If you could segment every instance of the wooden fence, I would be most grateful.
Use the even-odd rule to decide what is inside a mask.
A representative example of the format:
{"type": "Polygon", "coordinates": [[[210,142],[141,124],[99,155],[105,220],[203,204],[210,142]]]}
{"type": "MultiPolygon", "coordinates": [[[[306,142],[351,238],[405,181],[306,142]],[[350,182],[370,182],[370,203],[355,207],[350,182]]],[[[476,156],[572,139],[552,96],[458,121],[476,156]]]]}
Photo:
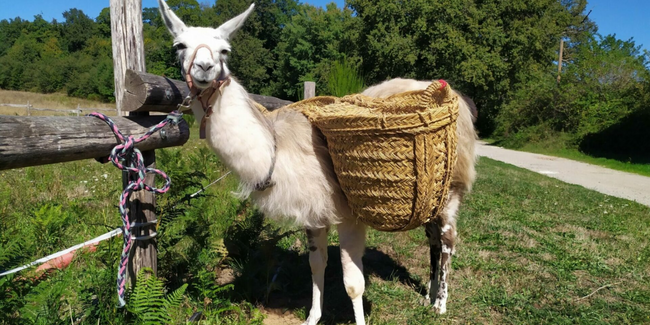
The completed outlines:
{"type": "MultiPolygon", "coordinates": [[[[149,116],[149,112],[160,112],[167,113],[175,110],[189,92],[184,82],[144,73],[144,52],[142,36],[141,0],[110,0],[110,9],[115,81],[116,110],[76,108],[78,109],[65,109],[36,108],[31,105],[5,104],[0,105],[27,109],[27,116],[0,116],[0,170],[56,163],[84,159],[106,157],[119,142],[109,127],[98,118],[82,116],[81,111],[107,111],[116,112],[118,116],[111,117],[117,126],[124,134],[140,137],[165,116],[149,116]],[[77,116],[31,116],[33,111],[47,111],[67,113],[77,116]],[[129,116],[122,116],[128,111],[129,116]]],[[[142,153],[147,168],[155,168],[155,149],[183,145],[189,138],[189,126],[182,118],[178,124],[169,124],[146,140],[135,145],[142,153]]],[[[155,198],[152,192],[138,191],[131,195],[128,208],[129,221],[150,224],[134,231],[133,236],[144,237],[155,232],[155,210],[155,198]]],[[[135,283],[135,276],[142,267],[149,267],[156,273],[157,265],[156,237],[146,240],[139,240],[134,243],[128,268],[131,283],[135,283]]],[[[271,110],[292,102],[266,96],[250,95],[258,102],[271,110]]],[[[154,186],[154,178],[152,174],[146,178],[146,184],[154,186]]],[[[313,93],[312,85],[306,85],[305,96],[313,93]]],[[[123,172],[123,184],[127,187],[128,175],[123,172]]]]}

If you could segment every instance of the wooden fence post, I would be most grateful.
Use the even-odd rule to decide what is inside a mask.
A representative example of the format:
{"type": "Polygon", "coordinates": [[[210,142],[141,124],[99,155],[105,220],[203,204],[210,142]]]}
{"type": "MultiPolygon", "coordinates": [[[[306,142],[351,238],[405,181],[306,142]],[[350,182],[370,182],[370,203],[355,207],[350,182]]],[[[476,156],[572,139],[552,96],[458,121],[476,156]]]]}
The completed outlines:
{"type": "MultiPolygon", "coordinates": [[[[114,68],[115,92],[116,103],[118,115],[123,115],[122,108],[125,96],[125,76],[127,69],[144,72],[146,70],[143,39],[142,6],[141,0],[110,0],[110,10],[114,68]]],[[[132,285],[135,285],[135,275],[144,267],[150,267],[156,275],[157,271],[157,261],[156,238],[144,241],[136,241],[133,246],[132,257],[128,267],[132,285]]],[[[137,222],[155,221],[155,198],[153,193],[142,191],[132,193],[129,208],[129,220],[137,222]]],[[[155,166],[155,151],[142,152],[146,167],[155,166]]],[[[133,235],[137,237],[144,236],[155,230],[155,225],[133,230],[133,235]]],[[[146,181],[148,185],[154,186],[154,176],[147,176],[146,181]]],[[[132,113],[129,116],[147,116],[148,112],[132,113]]],[[[126,175],[122,175],[124,184],[128,182],[126,175]]]]}
{"type": "Polygon", "coordinates": [[[308,99],[314,97],[315,97],[315,82],[307,81],[305,81],[304,84],[304,99],[308,99]]]}
{"type": "MultiPolygon", "coordinates": [[[[138,228],[133,228],[132,234],[136,237],[141,237],[150,235],[156,232],[156,221],[155,206],[156,199],[154,193],[143,190],[131,194],[129,206],[129,218],[131,222],[141,223],[154,222],[153,224],[138,228]]],[[[155,237],[147,240],[136,240],[133,245],[132,253],[128,269],[132,285],[134,286],[138,272],[143,268],[151,268],[157,275],[157,241],[155,237]]],[[[151,150],[142,152],[145,168],[156,168],[155,157],[155,150],[151,150]]],[[[146,174],[145,183],[153,186],[155,179],[154,174],[146,174]]],[[[123,186],[127,187],[129,180],[125,172],[123,175],[123,186]]],[[[148,113],[140,113],[138,114],[149,115],[148,113]]]]}
{"type": "Polygon", "coordinates": [[[119,116],[123,115],[122,108],[125,90],[125,74],[128,68],[137,71],[146,71],[143,38],[142,7],[141,0],[110,0],[110,13],[113,55],[116,107],[119,116]]]}

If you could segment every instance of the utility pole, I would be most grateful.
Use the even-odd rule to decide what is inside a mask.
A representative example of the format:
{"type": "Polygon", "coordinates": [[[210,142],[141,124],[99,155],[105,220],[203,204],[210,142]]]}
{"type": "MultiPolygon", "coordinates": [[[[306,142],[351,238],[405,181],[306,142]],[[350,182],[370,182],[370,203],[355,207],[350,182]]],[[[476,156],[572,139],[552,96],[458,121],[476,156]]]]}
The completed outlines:
{"type": "Polygon", "coordinates": [[[558,63],[558,67],[557,84],[559,84],[561,79],[561,73],[563,62],[563,53],[564,41],[562,37],[560,41],[560,46],[558,63]]]}
{"type": "MultiPolygon", "coordinates": [[[[567,35],[567,29],[561,36],[559,53],[558,64],[558,69],[557,82],[558,86],[560,84],[562,67],[563,65],[563,55],[564,41],[563,37],[567,35]]],[[[582,25],[588,18],[592,11],[591,9],[585,16],[579,25],[582,25]]]]}

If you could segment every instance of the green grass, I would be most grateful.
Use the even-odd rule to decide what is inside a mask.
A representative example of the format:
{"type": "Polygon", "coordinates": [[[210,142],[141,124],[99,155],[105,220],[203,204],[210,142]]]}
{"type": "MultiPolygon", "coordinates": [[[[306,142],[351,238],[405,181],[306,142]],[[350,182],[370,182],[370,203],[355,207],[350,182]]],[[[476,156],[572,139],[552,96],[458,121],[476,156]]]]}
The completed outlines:
{"type": "MultiPolygon", "coordinates": [[[[246,204],[238,201],[230,194],[237,187],[237,180],[231,175],[195,198],[186,197],[226,172],[204,142],[197,140],[194,131],[192,139],[183,147],[156,151],[158,168],[167,172],[174,184],[168,193],[157,197],[159,239],[158,244],[158,275],[170,293],[188,284],[180,304],[164,310],[172,314],[174,323],[184,323],[196,310],[201,312],[206,323],[231,324],[261,324],[262,316],[254,306],[243,300],[236,301],[230,298],[232,287],[216,285],[215,280],[227,254],[223,245],[225,235],[238,218],[248,219],[256,212],[246,204]]],[[[3,171],[0,174],[0,270],[10,269],[100,235],[122,225],[116,206],[121,188],[121,172],[110,164],[102,165],[92,160],[3,171]]],[[[79,255],[67,269],[38,276],[32,270],[0,279],[0,324],[67,324],[71,322],[89,324],[111,324],[140,323],[136,319],[147,319],[147,315],[136,314],[117,308],[116,282],[116,269],[121,251],[122,239],[118,237],[100,244],[96,253],[79,255]]]]}
{"type": "MultiPolygon", "coordinates": [[[[650,177],[650,164],[633,163],[624,161],[600,157],[594,157],[575,149],[560,147],[543,143],[531,143],[529,142],[520,147],[510,149],[559,157],[583,162],[612,169],[641,175],[650,177]]],[[[499,145],[498,141],[491,139],[482,139],[488,143],[499,145]]]]}
{"type": "MultiPolygon", "coordinates": [[[[482,157],[478,167],[478,182],[461,209],[459,223],[460,241],[453,265],[448,313],[442,316],[435,315],[429,307],[420,306],[421,292],[427,280],[428,262],[426,238],[422,229],[394,234],[369,231],[368,248],[364,261],[368,277],[365,297],[370,311],[368,317],[371,324],[446,324],[450,323],[539,324],[634,324],[650,322],[650,213],[650,208],[628,201],[604,195],[482,157]],[[581,299],[603,285],[612,285],[587,298],[581,299]]],[[[338,255],[330,254],[330,265],[327,269],[325,311],[325,324],[346,324],[352,319],[351,308],[342,287],[338,255]]],[[[284,294],[294,294],[288,290],[284,294]]]]}
{"type": "MultiPolygon", "coordinates": [[[[634,324],[650,322],[650,208],[629,201],[614,198],[488,159],[479,160],[477,184],[460,209],[459,224],[460,237],[453,263],[448,314],[440,316],[420,304],[428,270],[428,249],[423,229],[402,233],[368,232],[368,247],[364,259],[367,289],[364,295],[368,324],[445,324],[449,323],[540,324],[634,324]],[[610,285],[588,298],[581,299],[604,285],[610,285]]],[[[304,231],[265,221],[248,203],[235,200],[230,192],[236,189],[236,180],[232,175],[189,202],[185,197],[227,171],[193,132],[193,138],[183,147],[157,151],[158,166],[174,179],[171,192],[158,196],[159,217],[158,276],[165,284],[165,292],[156,291],[157,297],[168,297],[187,284],[181,303],[168,311],[175,323],[184,323],[194,312],[202,312],[205,324],[261,324],[262,313],[275,313],[294,321],[305,318],[311,301],[311,279],[304,231]]],[[[122,185],[118,169],[89,160],[0,172],[0,270],[9,269],[96,236],[121,225],[115,205],[122,185]]],[[[67,324],[71,323],[102,324],[136,323],[145,316],[116,308],[115,271],[121,248],[120,237],[100,245],[96,253],[78,256],[70,267],[34,280],[29,272],[0,279],[0,324],[67,324]]],[[[352,324],[353,311],[343,285],[336,231],[329,236],[329,264],[327,268],[323,324],[352,324]]]]}

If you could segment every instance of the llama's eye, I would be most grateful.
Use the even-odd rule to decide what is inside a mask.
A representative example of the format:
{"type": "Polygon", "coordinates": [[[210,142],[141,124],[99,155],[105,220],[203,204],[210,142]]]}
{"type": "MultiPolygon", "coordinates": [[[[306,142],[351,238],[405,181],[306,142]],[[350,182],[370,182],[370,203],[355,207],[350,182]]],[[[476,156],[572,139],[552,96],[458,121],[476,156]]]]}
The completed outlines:
{"type": "Polygon", "coordinates": [[[221,54],[224,55],[228,55],[230,51],[226,49],[225,49],[221,51],[221,54]]]}
{"type": "Polygon", "coordinates": [[[176,50],[183,50],[187,48],[185,44],[181,43],[177,43],[173,45],[176,50]]]}

